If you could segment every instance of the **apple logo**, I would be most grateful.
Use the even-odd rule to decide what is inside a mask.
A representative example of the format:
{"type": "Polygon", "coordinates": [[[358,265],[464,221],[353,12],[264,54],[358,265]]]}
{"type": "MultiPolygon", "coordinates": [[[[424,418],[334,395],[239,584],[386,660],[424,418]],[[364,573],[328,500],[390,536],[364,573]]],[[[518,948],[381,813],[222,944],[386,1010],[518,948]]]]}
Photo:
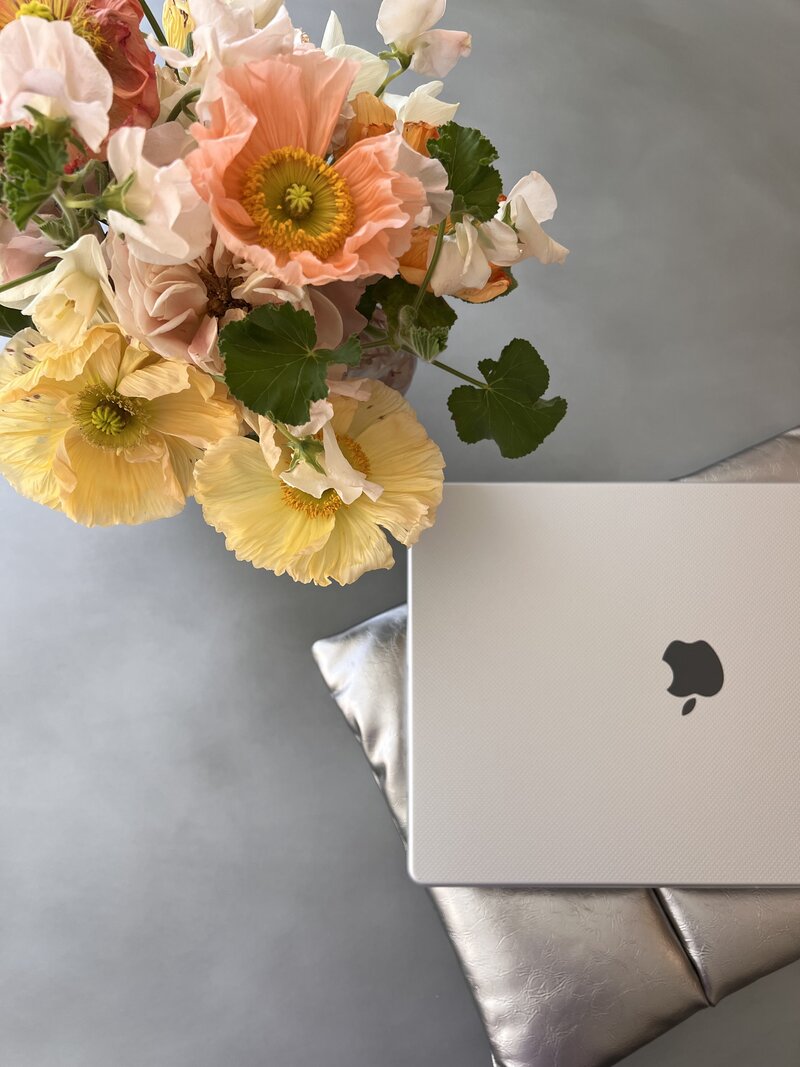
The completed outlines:
{"type": "Polygon", "coordinates": [[[687,715],[696,707],[696,696],[711,697],[719,693],[723,685],[724,677],[722,665],[716,652],[706,641],[700,640],[690,643],[674,640],[668,646],[662,657],[673,671],[673,680],[667,691],[676,697],[692,697],[683,705],[682,714],[687,715]]]}

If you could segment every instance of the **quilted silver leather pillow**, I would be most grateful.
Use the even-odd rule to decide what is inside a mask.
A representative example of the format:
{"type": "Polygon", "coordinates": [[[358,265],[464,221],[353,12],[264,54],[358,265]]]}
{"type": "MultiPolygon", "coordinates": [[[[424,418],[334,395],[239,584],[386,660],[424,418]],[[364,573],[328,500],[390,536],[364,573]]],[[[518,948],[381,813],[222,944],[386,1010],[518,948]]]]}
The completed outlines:
{"type": "MultiPolygon", "coordinates": [[[[488,1033],[496,1067],[596,1067],[613,1064],[690,1015],[765,974],[800,958],[800,890],[555,890],[449,887],[430,890],[469,982],[488,1033]]],[[[403,839],[408,818],[404,736],[406,609],[403,605],[314,646],[313,653],[326,682],[361,745],[403,839]]],[[[792,431],[693,476],[703,480],[746,481],[800,481],[800,431],[792,431]]]]}

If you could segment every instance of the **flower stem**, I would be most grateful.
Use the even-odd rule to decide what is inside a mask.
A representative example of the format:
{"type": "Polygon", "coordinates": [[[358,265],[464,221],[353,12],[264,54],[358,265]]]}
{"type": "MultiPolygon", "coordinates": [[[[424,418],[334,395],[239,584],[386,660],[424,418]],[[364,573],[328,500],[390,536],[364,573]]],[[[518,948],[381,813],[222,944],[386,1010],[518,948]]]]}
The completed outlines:
{"type": "Polygon", "coordinates": [[[380,58],[387,59],[394,59],[399,65],[399,69],[386,77],[384,81],[375,92],[375,96],[380,98],[390,84],[404,73],[409,67],[413,56],[399,52],[393,45],[391,51],[380,54],[380,58]]]}
{"type": "Polygon", "coordinates": [[[428,361],[433,365],[469,383],[482,389],[487,389],[486,383],[478,380],[436,359],[428,361]]]}
{"type": "Polygon", "coordinates": [[[201,91],[201,87],[196,87],[186,92],[173,107],[169,113],[165,121],[168,122],[176,120],[183,110],[189,113],[189,105],[199,98],[201,91]]]}
{"type": "Polygon", "coordinates": [[[414,301],[413,308],[415,313],[419,310],[431,280],[440,256],[445,234],[446,223],[447,219],[443,219],[440,223],[437,231],[436,240],[430,262],[423,280],[414,301]]]}
{"type": "Polygon", "coordinates": [[[167,45],[168,43],[164,33],[158,21],[145,0],[140,0],[142,9],[146,18],[153,30],[155,36],[162,45],[167,45]]]}
{"type": "Polygon", "coordinates": [[[390,341],[390,337],[388,333],[382,335],[361,343],[362,352],[374,348],[388,347],[390,341]]]}
{"type": "Polygon", "coordinates": [[[0,293],[7,291],[25,283],[50,273],[57,265],[57,261],[53,260],[45,266],[0,285],[0,293]]]}
{"type": "Polygon", "coordinates": [[[72,245],[77,241],[81,234],[80,226],[75,213],[76,209],[80,210],[83,205],[79,204],[74,205],[60,192],[53,193],[53,198],[60,208],[63,218],[67,225],[69,233],[69,244],[72,245]]]}

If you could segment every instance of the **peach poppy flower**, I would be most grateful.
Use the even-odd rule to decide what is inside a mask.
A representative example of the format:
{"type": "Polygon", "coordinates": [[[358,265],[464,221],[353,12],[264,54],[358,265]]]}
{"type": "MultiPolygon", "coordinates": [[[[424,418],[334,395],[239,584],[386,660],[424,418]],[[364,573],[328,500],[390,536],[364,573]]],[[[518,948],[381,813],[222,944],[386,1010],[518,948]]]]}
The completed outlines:
{"type": "Polygon", "coordinates": [[[190,129],[199,147],[185,159],[199,193],[208,202],[216,229],[229,249],[263,271],[289,285],[323,285],[334,280],[352,281],[372,275],[395,275],[399,257],[408,249],[416,219],[429,213],[424,180],[401,171],[397,161],[405,142],[395,132],[356,143],[332,164],[327,162],[331,141],[359,65],[349,60],[329,58],[317,50],[299,54],[274,56],[222,72],[219,76],[219,98],[209,106],[210,125],[196,124],[190,129]]]}

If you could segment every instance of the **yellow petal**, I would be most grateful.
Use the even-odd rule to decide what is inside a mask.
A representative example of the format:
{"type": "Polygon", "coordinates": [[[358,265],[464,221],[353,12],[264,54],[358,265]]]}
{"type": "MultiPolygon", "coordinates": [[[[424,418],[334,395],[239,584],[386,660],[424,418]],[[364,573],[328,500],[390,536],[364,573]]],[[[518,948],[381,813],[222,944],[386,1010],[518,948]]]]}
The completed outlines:
{"type": "Polygon", "coordinates": [[[316,551],[297,558],[287,567],[287,571],[296,581],[326,586],[333,580],[342,585],[350,584],[369,571],[380,569],[391,569],[394,564],[392,550],[384,534],[360,505],[365,498],[361,498],[352,505],[341,507],[335,514],[333,530],[325,544],[316,551]]]}
{"type": "Polygon", "coordinates": [[[180,494],[184,497],[192,496],[194,491],[194,467],[196,462],[202,454],[200,450],[179,438],[173,437],[163,438],[168,452],[166,458],[171,475],[174,480],[175,492],[180,494]]]}
{"type": "Polygon", "coordinates": [[[226,547],[235,553],[237,559],[250,561],[255,566],[283,574],[293,559],[322,545],[330,535],[334,522],[331,516],[312,517],[287,505],[282,484],[269,468],[257,442],[241,437],[228,437],[208,450],[195,467],[195,497],[201,503],[206,521],[226,537],[226,547]]]}
{"type": "Polygon", "coordinates": [[[35,392],[42,381],[49,380],[61,382],[69,381],[81,374],[91,358],[108,347],[120,346],[121,338],[117,327],[99,326],[89,331],[77,346],[67,349],[49,341],[30,348],[31,363],[29,371],[17,375],[0,390],[0,404],[8,403],[35,392]]]}
{"type": "Polygon", "coordinates": [[[358,436],[357,441],[368,458],[371,479],[383,487],[382,495],[374,502],[365,497],[359,498],[358,505],[373,521],[388,529],[396,539],[407,545],[415,542],[423,530],[433,525],[437,508],[442,497],[444,459],[438,447],[428,436],[412,412],[408,410],[390,415],[381,421],[374,422],[358,436]]]}
{"type": "Polygon", "coordinates": [[[44,394],[31,399],[23,399],[7,405],[0,412],[0,472],[20,494],[52,508],[60,508],[59,485],[52,471],[53,460],[59,444],[71,425],[70,417],[57,411],[60,398],[57,394],[44,394]]]}
{"type": "MultiPolygon", "coordinates": [[[[378,381],[372,381],[369,399],[358,404],[346,427],[340,426],[334,418],[333,427],[337,434],[346,433],[349,437],[358,438],[365,428],[384,419],[389,415],[399,412],[411,413],[413,418],[413,410],[410,405],[397,390],[391,388],[378,381]]],[[[340,402],[339,398],[334,398],[334,407],[338,408],[340,402]]]]}
{"type": "Polygon", "coordinates": [[[181,438],[191,444],[204,448],[229,436],[238,434],[240,425],[237,409],[224,388],[207,375],[187,364],[181,366],[188,374],[189,387],[179,392],[158,396],[148,402],[147,409],[150,428],[157,432],[181,438]]]}
{"type": "Polygon", "coordinates": [[[175,496],[171,483],[165,476],[162,461],[158,459],[142,462],[128,462],[125,457],[110,450],[96,448],[84,439],[79,430],[72,428],[64,439],[53,466],[61,486],[62,509],[73,520],[87,526],[106,526],[120,524],[137,524],[178,514],[184,506],[184,499],[175,496]]]}
{"type": "Polygon", "coordinates": [[[123,396],[151,399],[179,392],[189,388],[189,364],[172,361],[161,361],[137,369],[120,379],[115,390],[123,396]]]}

